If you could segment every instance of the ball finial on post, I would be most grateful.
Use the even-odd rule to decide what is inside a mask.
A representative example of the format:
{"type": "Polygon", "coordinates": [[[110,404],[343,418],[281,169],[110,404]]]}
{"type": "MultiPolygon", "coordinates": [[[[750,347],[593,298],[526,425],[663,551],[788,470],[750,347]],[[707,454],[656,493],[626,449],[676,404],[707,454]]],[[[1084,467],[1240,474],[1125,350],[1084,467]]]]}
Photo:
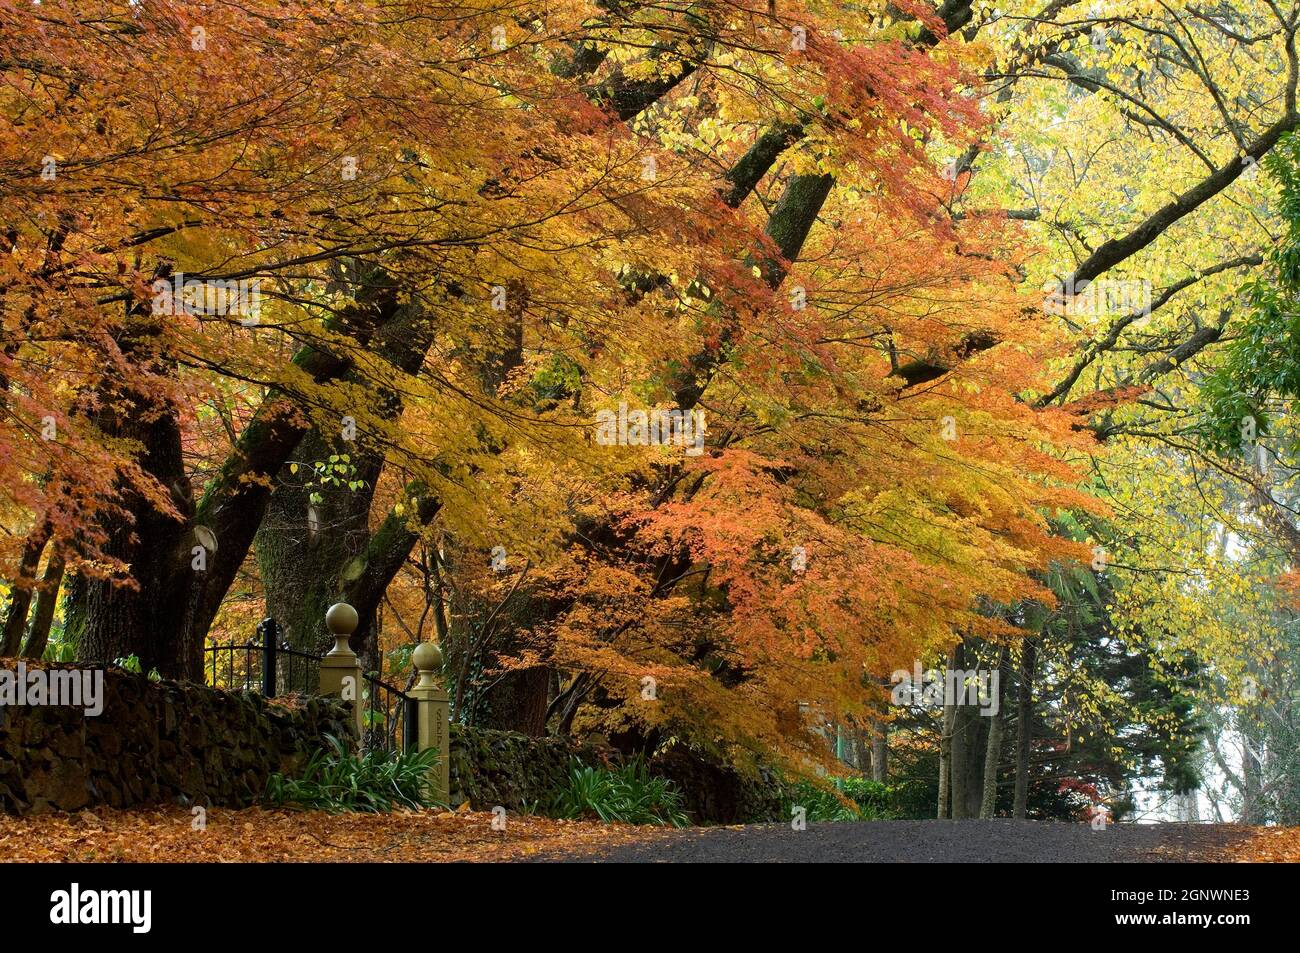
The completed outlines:
{"type": "Polygon", "coordinates": [[[356,630],[359,623],[359,617],[356,609],[349,604],[340,602],[333,605],[327,611],[325,620],[327,628],[335,641],[335,646],[329,654],[344,653],[351,653],[348,643],[348,639],[356,630]]]}
{"type": "Polygon", "coordinates": [[[412,661],[419,674],[420,684],[430,686],[436,684],[433,679],[434,675],[441,672],[443,660],[443,653],[438,645],[428,642],[422,642],[413,650],[412,661]]]}
{"type": "Polygon", "coordinates": [[[429,642],[422,642],[414,649],[412,659],[417,669],[421,671],[437,671],[441,669],[443,658],[442,652],[437,644],[429,642]]]}
{"type": "Polygon", "coordinates": [[[325,620],[327,629],[335,641],[335,645],[320,661],[319,683],[321,695],[333,695],[351,703],[353,722],[357,740],[362,738],[364,733],[362,671],[359,659],[349,645],[349,638],[358,628],[359,616],[355,608],[341,601],[327,609],[325,620]]]}

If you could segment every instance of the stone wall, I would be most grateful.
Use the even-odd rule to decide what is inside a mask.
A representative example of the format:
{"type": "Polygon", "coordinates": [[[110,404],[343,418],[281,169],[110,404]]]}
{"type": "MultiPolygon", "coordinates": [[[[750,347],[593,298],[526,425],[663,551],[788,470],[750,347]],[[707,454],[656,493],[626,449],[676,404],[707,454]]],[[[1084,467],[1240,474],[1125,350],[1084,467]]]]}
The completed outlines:
{"type": "MultiPolygon", "coordinates": [[[[450,800],[453,807],[468,801],[474,809],[489,810],[498,804],[514,812],[536,804],[543,813],[569,783],[569,766],[575,758],[583,764],[595,766],[612,764],[621,756],[606,744],[573,744],[557,738],[537,738],[509,732],[451,724],[450,800]]],[[[655,755],[649,762],[650,773],[672,780],[682,795],[684,807],[694,824],[724,824],[781,820],[786,789],[774,771],[760,770],[754,776],[709,760],[682,746],[655,755]]]]}
{"type": "MultiPolygon", "coordinates": [[[[224,692],[187,682],[158,681],[115,669],[103,673],[103,713],[90,717],[79,707],[0,704],[0,812],[31,813],[106,805],[120,808],[162,803],[241,807],[255,803],[273,772],[296,776],[309,753],[325,746],[325,734],[347,739],[353,733],[347,704],[322,697],[268,700],[257,694],[224,692]]],[[[488,729],[450,725],[450,801],[453,808],[467,801],[476,809],[489,810],[499,804],[514,812],[535,806],[544,812],[567,787],[571,763],[609,764],[619,756],[608,744],[586,744],[488,729]]],[[[651,771],[675,780],[695,823],[728,823],[771,818],[778,812],[779,786],[766,779],[743,778],[684,749],[660,754],[650,761],[651,771]]],[[[3,660],[0,669],[14,670],[16,662],[3,660]]]]}
{"type": "MultiPolygon", "coordinates": [[[[118,670],[104,672],[102,713],[94,717],[75,707],[0,704],[0,811],[17,814],[98,806],[127,807],[169,802],[232,807],[248,806],[261,796],[271,772],[294,773],[311,751],[323,746],[325,733],[348,739],[353,734],[347,705],[333,699],[267,700],[256,694],[222,692],[192,683],[158,681],[118,670]]],[[[13,670],[16,663],[6,659],[0,666],[13,670]]]]}
{"type": "Polygon", "coordinates": [[[603,751],[555,738],[537,738],[513,732],[467,727],[454,723],[450,727],[450,804],[454,807],[468,801],[474,809],[488,810],[499,805],[515,812],[537,804],[543,812],[561,791],[568,788],[569,764],[575,757],[587,764],[599,765],[604,761],[603,751]]]}
{"type": "Polygon", "coordinates": [[[682,794],[684,809],[694,824],[730,824],[782,821],[788,790],[777,773],[767,768],[759,768],[752,772],[743,772],[733,766],[706,757],[683,746],[677,746],[656,753],[650,760],[648,767],[652,774],[671,780],[682,794]]]}

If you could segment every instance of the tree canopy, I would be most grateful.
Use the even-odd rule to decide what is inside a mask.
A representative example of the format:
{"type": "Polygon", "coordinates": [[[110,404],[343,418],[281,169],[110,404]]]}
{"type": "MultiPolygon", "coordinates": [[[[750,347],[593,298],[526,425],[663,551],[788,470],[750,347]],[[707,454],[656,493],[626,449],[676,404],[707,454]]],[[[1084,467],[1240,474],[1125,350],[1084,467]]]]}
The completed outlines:
{"type": "Polygon", "coordinates": [[[343,599],[361,614],[354,645],[373,670],[405,673],[414,642],[440,641],[457,719],[544,734],[595,731],[640,750],[682,743],[734,762],[830,763],[827,725],[893,738],[940,765],[939,810],[1026,809],[1012,775],[1035,760],[1040,787],[1062,782],[1049,752],[1072,751],[1066,776],[1101,804],[1152,778],[1176,795],[1233,776],[1241,799],[1286,811],[1267,781],[1262,684],[1280,678],[1294,644],[1295,394],[1297,7],[1244,3],[1050,0],[828,3],[817,0],[557,0],[553,2],[0,0],[0,375],[0,574],[9,589],[0,655],[55,653],[105,663],[128,655],[165,676],[201,678],[203,648],[273,614],[297,648],[322,648],[324,608],[343,599]],[[943,712],[902,713],[889,703],[892,673],[965,660],[1006,673],[1004,713],[957,742],[943,712]]]}

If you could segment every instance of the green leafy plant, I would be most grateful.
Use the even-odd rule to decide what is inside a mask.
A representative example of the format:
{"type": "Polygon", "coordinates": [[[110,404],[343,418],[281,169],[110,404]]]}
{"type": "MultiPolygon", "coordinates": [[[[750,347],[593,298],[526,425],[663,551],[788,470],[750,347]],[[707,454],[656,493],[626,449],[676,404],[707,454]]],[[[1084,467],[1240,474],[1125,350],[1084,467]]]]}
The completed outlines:
{"type": "Polygon", "coordinates": [[[52,642],[47,646],[42,655],[43,660],[49,662],[73,662],[76,658],[76,646],[66,642],[52,642]]]}
{"type": "Polygon", "coordinates": [[[882,819],[894,815],[896,789],[884,783],[860,777],[841,778],[836,784],[841,793],[857,805],[860,819],[882,819]]]}
{"type": "Polygon", "coordinates": [[[1221,362],[1202,385],[1203,419],[1200,426],[1204,440],[1212,447],[1223,452],[1252,446],[1258,436],[1270,434],[1272,419],[1286,400],[1300,396],[1300,226],[1300,136],[1288,133],[1262,163],[1281,189],[1275,204],[1286,230],[1267,253],[1264,272],[1244,282],[1240,290],[1246,316],[1224,348],[1221,362]]]}
{"type": "Polygon", "coordinates": [[[429,772],[439,757],[436,749],[393,755],[377,750],[361,755],[353,754],[337,737],[326,735],[329,748],[313,752],[298,779],[276,773],[269,778],[263,800],[270,805],[322,810],[332,813],[362,812],[367,813],[387,813],[399,808],[418,809],[437,805],[429,772]]]}
{"type": "MultiPolygon", "coordinates": [[[[355,479],[357,468],[352,462],[349,454],[329,455],[328,460],[315,463],[311,466],[314,478],[305,484],[305,488],[309,490],[309,502],[319,504],[325,500],[320,490],[326,487],[339,488],[345,487],[350,491],[358,491],[366,486],[365,480],[355,479]]],[[[298,463],[290,463],[291,473],[297,473],[298,463]]]]}
{"type": "MultiPolygon", "coordinates": [[[[131,655],[117,658],[113,661],[114,665],[122,670],[135,674],[144,674],[141,663],[137,655],[131,655]]],[[[147,677],[150,681],[157,682],[161,681],[161,676],[156,667],[149,669],[147,677]]],[[[58,660],[71,661],[72,657],[58,660]]]]}
{"type": "Polygon", "coordinates": [[[801,779],[792,785],[787,795],[788,802],[783,816],[790,817],[790,808],[801,807],[805,809],[807,821],[852,821],[864,819],[861,811],[852,800],[837,793],[834,789],[806,779],[801,779]]]}
{"type": "Polygon", "coordinates": [[[616,768],[595,768],[575,762],[570,765],[569,787],[558,796],[553,812],[559,816],[570,818],[596,817],[605,822],[668,825],[676,827],[688,826],[689,820],[682,806],[682,796],[668,779],[652,776],[644,762],[638,759],[616,768]]]}
{"type": "Polygon", "coordinates": [[[879,820],[913,816],[913,790],[903,785],[891,785],[860,777],[836,778],[832,787],[801,778],[790,786],[783,816],[790,817],[790,808],[797,806],[805,807],[807,821],[858,821],[879,820]]]}

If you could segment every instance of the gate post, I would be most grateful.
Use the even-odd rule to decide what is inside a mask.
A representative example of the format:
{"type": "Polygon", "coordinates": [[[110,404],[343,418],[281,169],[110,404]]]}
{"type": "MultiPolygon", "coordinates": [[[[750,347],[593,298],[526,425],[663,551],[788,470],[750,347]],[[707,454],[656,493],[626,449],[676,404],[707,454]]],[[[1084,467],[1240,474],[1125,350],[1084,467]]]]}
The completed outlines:
{"type": "Polygon", "coordinates": [[[279,637],[278,625],[274,618],[268,617],[259,624],[258,631],[262,638],[263,657],[262,662],[262,695],[269,699],[277,696],[277,653],[279,637]]]}
{"type": "Polygon", "coordinates": [[[433,643],[423,642],[415,648],[412,658],[420,677],[408,694],[417,700],[418,716],[416,720],[419,752],[435,747],[439,754],[438,760],[431,770],[435,798],[441,803],[448,804],[450,783],[449,774],[450,752],[448,693],[435,681],[435,673],[440,673],[443,657],[440,648],[433,643]]]}
{"type": "Polygon", "coordinates": [[[319,690],[321,695],[335,695],[352,702],[354,727],[358,744],[363,737],[362,671],[358,658],[348,644],[349,637],[356,631],[359,619],[356,609],[345,603],[337,603],[329,608],[326,614],[326,625],[336,644],[320,661],[319,690]]]}

